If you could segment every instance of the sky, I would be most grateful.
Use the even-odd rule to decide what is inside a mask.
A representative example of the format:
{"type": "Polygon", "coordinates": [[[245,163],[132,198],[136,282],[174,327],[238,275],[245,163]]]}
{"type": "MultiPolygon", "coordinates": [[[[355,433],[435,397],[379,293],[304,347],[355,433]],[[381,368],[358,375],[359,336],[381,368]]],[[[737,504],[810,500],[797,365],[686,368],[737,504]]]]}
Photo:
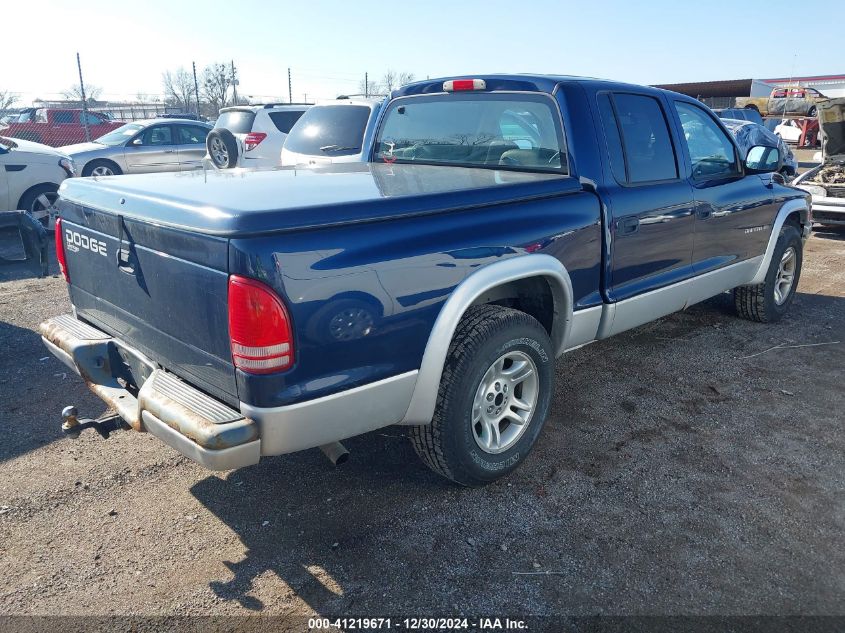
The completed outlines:
{"type": "Polygon", "coordinates": [[[129,99],[141,94],[163,94],[161,73],[196,62],[199,71],[210,62],[235,62],[240,78],[239,93],[259,100],[288,99],[287,67],[291,68],[294,100],[332,98],[338,94],[358,92],[365,72],[378,79],[388,69],[413,73],[418,78],[497,72],[534,72],[592,76],[646,84],[845,73],[845,56],[829,53],[833,38],[812,36],[824,32],[824,10],[838,16],[842,0],[814,0],[808,13],[813,29],[798,21],[801,13],[794,1],[768,0],[655,1],[451,0],[383,0],[235,1],[149,0],[122,2],[40,0],[4,3],[2,45],[5,52],[0,67],[0,89],[19,93],[22,100],[59,98],[61,92],[78,81],[75,54],[80,52],[86,84],[102,88],[102,98],[129,99]]]}

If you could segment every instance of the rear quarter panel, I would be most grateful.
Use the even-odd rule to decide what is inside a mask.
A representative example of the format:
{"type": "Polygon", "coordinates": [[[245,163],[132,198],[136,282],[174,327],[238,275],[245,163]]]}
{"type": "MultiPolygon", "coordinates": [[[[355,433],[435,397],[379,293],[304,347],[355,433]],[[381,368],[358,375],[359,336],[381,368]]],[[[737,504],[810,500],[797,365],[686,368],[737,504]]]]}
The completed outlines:
{"type": "Polygon", "coordinates": [[[557,197],[476,208],[263,237],[232,239],[230,246],[230,272],[264,280],[285,298],[294,324],[296,348],[294,369],[281,375],[249,376],[238,372],[239,399],[255,406],[276,406],[325,395],[418,368],[435,319],[449,295],[460,282],[486,264],[532,252],[546,253],[560,259],[570,273],[577,308],[597,304],[601,257],[600,211],[597,197],[581,190],[557,197]]]}

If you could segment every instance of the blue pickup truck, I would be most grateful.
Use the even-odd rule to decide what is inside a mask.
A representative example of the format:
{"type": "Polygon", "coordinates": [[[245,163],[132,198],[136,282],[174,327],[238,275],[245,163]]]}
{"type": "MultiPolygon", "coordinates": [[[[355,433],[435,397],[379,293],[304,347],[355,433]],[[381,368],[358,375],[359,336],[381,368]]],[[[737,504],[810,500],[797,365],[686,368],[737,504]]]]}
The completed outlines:
{"type": "Polygon", "coordinates": [[[46,347],[82,377],[116,414],[86,423],[69,407],[63,428],[73,436],[86,426],[143,430],[212,470],[254,465],[262,457],[319,447],[337,459],[344,452],[338,441],[392,424],[407,425],[415,450],[430,468],[461,485],[482,485],[505,475],[524,461],[541,433],[550,406],[555,358],[575,348],[616,334],[731,290],[740,316],[763,323],[777,320],[789,309],[800,277],[803,245],[812,223],[808,193],[782,184],[778,148],[752,147],[744,157],[717,116],[687,96],[641,86],[566,76],[497,75],[420,81],[394,92],[381,117],[369,162],[316,170],[218,171],[70,179],[62,185],[56,248],[74,310],[40,326],[46,347]]]}

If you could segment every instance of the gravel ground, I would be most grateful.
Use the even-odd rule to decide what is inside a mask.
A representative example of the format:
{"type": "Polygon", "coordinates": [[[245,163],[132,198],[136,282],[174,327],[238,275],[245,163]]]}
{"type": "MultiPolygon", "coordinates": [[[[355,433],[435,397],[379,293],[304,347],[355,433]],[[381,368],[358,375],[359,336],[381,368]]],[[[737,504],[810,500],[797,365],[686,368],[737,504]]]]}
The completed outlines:
{"type": "Polygon", "coordinates": [[[552,415],[532,457],[510,478],[483,489],[458,489],[441,480],[418,462],[402,429],[390,428],[346,442],[353,458],[336,469],[316,450],[264,460],[256,466],[226,473],[208,473],[150,436],[124,431],[105,441],[90,431],[74,442],[60,438],[59,411],[70,402],[92,417],[103,413],[103,404],[43,348],[35,329],[42,319],[70,310],[63,282],[59,277],[0,281],[0,559],[0,614],[428,614],[466,612],[500,614],[845,614],[845,445],[842,385],[845,347],[845,232],[816,232],[809,242],[799,294],[787,319],[768,327],[734,318],[727,295],[566,356],[558,362],[552,415]]]}

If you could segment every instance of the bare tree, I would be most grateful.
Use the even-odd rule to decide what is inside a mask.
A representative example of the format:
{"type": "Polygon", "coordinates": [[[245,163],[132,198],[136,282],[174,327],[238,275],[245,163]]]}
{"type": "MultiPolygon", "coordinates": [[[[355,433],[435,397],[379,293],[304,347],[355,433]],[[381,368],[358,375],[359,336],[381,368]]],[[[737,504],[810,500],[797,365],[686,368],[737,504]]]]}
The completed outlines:
{"type": "Polygon", "coordinates": [[[7,90],[0,90],[0,110],[4,110],[13,107],[18,100],[18,95],[7,90]]]}
{"type": "MultiPolygon", "coordinates": [[[[102,88],[94,85],[85,85],[85,92],[86,100],[90,103],[95,101],[102,95],[102,88]]],[[[75,85],[61,92],[66,99],[76,101],[82,101],[82,95],[80,85],[75,85]]]]}
{"type": "Polygon", "coordinates": [[[203,97],[208,103],[213,114],[216,116],[220,109],[226,106],[228,102],[228,96],[229,90],[232,85],[232,76],[226,65],[221,63],[215,63],[206,67],[203,72],[201,87],[203,97]]]}
{"type": "Polygon", "coordinates": [[[195,88],[192,74],[183,67],[180,67],[173,72],[167,71],[162,74],[162,81],[165,93],[165,99],[168,104],[177,106],[183,111],[187,112],[191,110],[193,104],[195,104],[195,88]]]}
{"type": "Polygon", "coordinates": [[[407,72],[400,72],[390,69],[378,80],[370,81],[367,86],[362,80],[359,87],[361,93],[372,95],[389,95],[391,91],[413,81],[415,77],[413,73],[407,72]]]}
{"type": "Polygon", "coordinates": [[[391,69],[386,72],[381,80],[381,82],[387,94],[400,87],[413,81],[414,79],[414,74],[409,72],[398,72],[391,69]]]}

